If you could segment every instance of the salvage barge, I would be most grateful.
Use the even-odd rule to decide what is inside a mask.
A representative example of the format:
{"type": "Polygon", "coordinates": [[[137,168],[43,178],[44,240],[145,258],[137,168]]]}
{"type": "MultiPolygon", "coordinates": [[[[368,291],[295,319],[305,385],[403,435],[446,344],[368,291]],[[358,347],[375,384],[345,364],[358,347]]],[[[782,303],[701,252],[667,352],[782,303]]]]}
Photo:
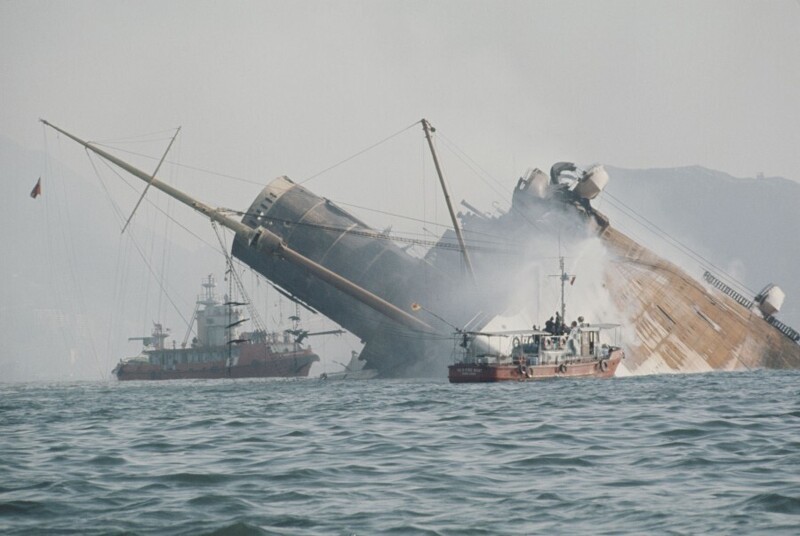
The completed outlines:
{"type": "Polygon", "coordinates": [[[237,303],[228,301],[220,302],[214,292],[215,284],[213,274],[203,281],[203,294],[198,298],[195,316],[198,334],[192,341],[190,347],[166,348],[164,342],[170,333],[159,323],[155,323],[151,335],[147,337],[134,337],[129,340],[141,340],[145,347],[141,355],[120,361],[112,372],[120,381],[137,380],[161,380],[274,377],[306,377],[312,364],[320,359],[310,348],[303,345],[299,337],[293,338],[293,334],[302,333],[297,328],[281,333],[268,333],[262,329],[241,333],[236,329],[244,320],[237,303]]]}

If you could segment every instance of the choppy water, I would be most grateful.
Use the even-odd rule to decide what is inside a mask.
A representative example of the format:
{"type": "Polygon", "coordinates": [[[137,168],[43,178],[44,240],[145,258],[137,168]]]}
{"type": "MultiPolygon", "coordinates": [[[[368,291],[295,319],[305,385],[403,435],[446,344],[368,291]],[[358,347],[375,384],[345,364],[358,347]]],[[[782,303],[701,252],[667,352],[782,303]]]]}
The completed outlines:
{"type": "Polygon", "coordinates": [[[379,534],[491,534],[800,533],[800,372],[756,372],[490,385],[451,385],[442,381],[325,382],[321,381],[217,381],[0,385],[0,533],[7,534],[379,534]]]}

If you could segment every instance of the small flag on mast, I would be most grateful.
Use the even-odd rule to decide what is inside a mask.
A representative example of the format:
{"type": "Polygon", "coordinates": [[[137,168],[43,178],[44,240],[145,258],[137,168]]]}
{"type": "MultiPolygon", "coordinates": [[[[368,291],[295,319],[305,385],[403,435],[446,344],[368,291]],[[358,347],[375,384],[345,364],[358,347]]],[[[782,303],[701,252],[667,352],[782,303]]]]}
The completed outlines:
{"type": "Polygon", "coordinates": [[[577,277],[573,275],[574,276],[571,276],[570,283],[571,287],[574,283],[576,278],[577,277]]]}
{"type": "Polygon", "coordinates": [[[41,195],[41,178],[40,176],[36,184],[30,194],[31,197],[35,199],[36,198],[40,195],[41,195]]]}

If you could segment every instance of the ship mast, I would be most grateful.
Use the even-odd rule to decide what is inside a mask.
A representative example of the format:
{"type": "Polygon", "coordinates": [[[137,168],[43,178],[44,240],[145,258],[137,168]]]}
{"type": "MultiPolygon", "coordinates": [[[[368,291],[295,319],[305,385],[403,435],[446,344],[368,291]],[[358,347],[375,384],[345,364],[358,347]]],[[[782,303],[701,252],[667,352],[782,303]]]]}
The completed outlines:
{"type": "Polygon", "coordinates": [[[559,263],[560,273],[556,275],[551,273],[550,277],[557,277],[560,279],[561,287],[560,306],[561,305],[560,311],[562,324],[566,323],[565,315],[566,311],[565,302],[565,284],[570,278],[575,276],[566,273],[565,269],[565,265],[564,256],[559,256],[559,263]]]}
{"type": "Polygon", "coordinates": [[[205,204],[93,145],[40,118],[41,122],[68,137],[98,155],[152,186],[162,191],[212,220],[234,231],[242,241],[250,247],[266,255],[278,256],[292,264],[303,268],[313,275],[337,289],[407,328],[428,333],[435,333],[434,328],[400,308],[316,262],[289,247],[280,236],[261,226],[255,229],[230,217],[222,211],[205,204]]]}
{"type": "Polygon", "coordinates": [[[471,263],[460,227],[456,216],[454,212],[444,177],[440,165],[436,151],[432,141],[431,133],[436,131],[424,117],[421,121],[432,156],[437,173],[444,195],[446,203],[463,256],[468,273],[474,282],[475,278],[471,263]]]}
{"type": "Polygon", "coordinates": [[[561,286],[561,315],[562,323],[566,323],[565,310],[565,283],[568,277],[565,271],[564,266],[564,258],[562,255],[559,259],[561,286]]]}

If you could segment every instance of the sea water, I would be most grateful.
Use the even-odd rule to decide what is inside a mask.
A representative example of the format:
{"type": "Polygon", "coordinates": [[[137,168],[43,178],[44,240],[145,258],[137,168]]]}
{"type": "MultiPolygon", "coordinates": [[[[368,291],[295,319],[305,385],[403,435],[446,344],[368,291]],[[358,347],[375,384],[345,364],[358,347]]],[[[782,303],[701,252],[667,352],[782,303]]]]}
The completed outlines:
{"type": "Polygon", "coordinates": [[[800,372],[754,371],[746,372],[452,386],[443,379],[335,382],[319,380],[242,380],[33,384],[0,384],[0,534],[574,534],[800,534],[800,372]]]}

